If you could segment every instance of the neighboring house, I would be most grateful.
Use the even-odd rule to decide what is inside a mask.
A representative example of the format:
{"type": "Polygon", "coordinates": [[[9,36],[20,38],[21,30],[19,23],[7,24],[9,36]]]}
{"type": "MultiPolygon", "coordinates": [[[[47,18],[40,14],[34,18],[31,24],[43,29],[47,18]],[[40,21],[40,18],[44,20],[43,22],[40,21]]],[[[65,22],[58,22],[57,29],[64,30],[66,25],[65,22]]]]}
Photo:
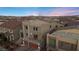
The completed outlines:
{"type": "Polygon", "coordinates": [[[4,21],[0,20],[0,25],[6,21],[4,21]]]}
{"type": "Polygon", "coordinates": [[[55,22],[50,23],[45,21],[39,20],[27,20],[29,21],[24,21],[23,24],[23,30],[24,40],[28,42],[27,43],[28,47],[30,47],[34,49],[40,49],[38,50],[46,49],[44,47],[46,42],[45,41],[47,40],[43,38],[45,37],[43,37],[46,33],[52,29],[54,29],[55,28],[57,24],[53,23],[55,22]]]}
{"type": "Polygon", "coordinates": [[[74,20],[76,21],[71,21],[71,22],[67,24],[67,26],[76,27],[74,28],[79,28],[79,20],[74,20]]]}
{"type": "Polygon", "coordinates": [[[79,29],[79,20],[63,20],[59,22],[63,25],[65,26],[63,27],[70,27],[77,28],[78,27],[79,29]]]}
{"type": "Polygon", "coordinates": [[[68,29],[64,30],[60,30],[55,32],[51,34],[47,34],[47,50],[51,50],[49,51],[53,50],[51,51],[56,50],[67,51],[71,51],[75,50],[73,51],[78,50],[79,52],[79,29],[68,29]]]}
{"type": "Polygon", "coordinates": [[[21,38],[22,28],[22,22],[18,21],[12,21],[14,20],[10,21],[7,21],[1,24],[0,25],[0,33],[3,33],[7,38],[8,39],[11,41],[15,42],[19,39],[21,38]]]}

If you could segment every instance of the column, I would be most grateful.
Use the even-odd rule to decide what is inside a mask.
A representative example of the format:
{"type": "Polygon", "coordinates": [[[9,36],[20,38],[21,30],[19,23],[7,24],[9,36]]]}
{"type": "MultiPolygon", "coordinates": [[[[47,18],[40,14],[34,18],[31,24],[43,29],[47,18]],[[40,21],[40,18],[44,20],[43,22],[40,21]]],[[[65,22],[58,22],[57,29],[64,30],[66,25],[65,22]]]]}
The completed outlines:
{"type": "Polygon", "coordinates": [[[58,51],[58,39],[56,39],[56,48],[58,51]]]}
{"type": "Polygon", "coordinates": [[[77,40],[77,51],[79,51],[79,40],[77,40]]]}
{"type": "Polygon", "coordinates": [[[49,45],[48,47],[49,41],[48,43],[49,37],[48,39],[49,35],[48,33],[47,35],[46,42],[46,46],[47,52],[49,49],[49,45]]]}
{"type": "Polygon", "coordinates": [[[28,26],[28,36],[27,40],[28,44],[28,49],[29,47],[29,40],[30,34],[29,23],[28,26]]]}

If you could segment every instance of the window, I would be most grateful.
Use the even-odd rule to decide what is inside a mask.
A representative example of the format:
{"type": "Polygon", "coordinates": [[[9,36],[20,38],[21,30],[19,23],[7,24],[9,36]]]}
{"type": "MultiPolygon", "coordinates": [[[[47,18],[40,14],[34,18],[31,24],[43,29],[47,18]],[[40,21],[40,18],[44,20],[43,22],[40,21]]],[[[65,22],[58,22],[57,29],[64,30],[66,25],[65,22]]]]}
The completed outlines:
{"type": "Polygon", "coordinates": [[[28,29],[28,26],[26,26],[26,29],[28,29]]]}
{"type": "Polygon", "coordinates": [[[51,24],[50,27],[51,29],[51,24]]]}
{"type": "Polygon", "coordinates": [[[56,24],[55,28],[59,27],[57,26],[56,24]]]}
{"type": "Polygon", "coordinates": [[[37,27],[33,27],[33,30],[36,31],[39,29],[37,27]]]}
{"type": "Polygon", "coordinates": [[[66,50],[76,50],[76,45],[65,42],[61,41],[58,42],[59,48],[66,50]]]}
{"type": "Polygon", "coordinates": [[[36,34],[34,34],[34,38],[35,40],[38,39],[38,35],[36,34]]]}
{"type": "Polygon", "coordinates": [[[36,32],[38,30],[37,26],[36,28],[36,32]]]}

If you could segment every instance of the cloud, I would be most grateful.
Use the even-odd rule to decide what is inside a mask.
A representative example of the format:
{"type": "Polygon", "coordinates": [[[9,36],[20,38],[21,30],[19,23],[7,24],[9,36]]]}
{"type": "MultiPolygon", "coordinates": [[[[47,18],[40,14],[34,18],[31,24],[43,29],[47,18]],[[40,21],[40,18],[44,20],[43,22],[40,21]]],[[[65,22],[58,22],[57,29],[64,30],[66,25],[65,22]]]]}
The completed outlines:
{"type": "Polygon", "coordinates": [[[73,9],[60,8],[57,8],[57,9],[53,11],[48,14],[50,16],[64,16],[73,15],[75,13],[79,13],[79,10],[73,9]]]}
{"type": "Polygon", "coordinates": [[[39,16],[39,13],[37,11],[34,11],[26,13],[26,16],[39,16]]]}
{"type": "Polygon", "coordinates": [[[64,7],[66,8],[62,7],[56,7],[58,8],[53,8],[49,10],[42,11],[38,10],[39,11],[33,11],[26,13],[26,16],[40,16],[38,15],[45,16],[67,16],[72,15],[79,14],[79,10],[75,8],[70,8],[64,7]]]}

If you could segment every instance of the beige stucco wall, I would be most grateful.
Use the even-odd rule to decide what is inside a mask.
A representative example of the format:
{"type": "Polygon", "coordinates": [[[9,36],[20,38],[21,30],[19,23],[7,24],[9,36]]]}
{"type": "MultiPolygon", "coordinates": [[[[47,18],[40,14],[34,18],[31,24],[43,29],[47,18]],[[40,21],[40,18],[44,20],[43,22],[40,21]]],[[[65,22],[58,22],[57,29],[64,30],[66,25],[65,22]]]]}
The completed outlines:
{"type": "MultiPolygon", "coordinates": [[[[70,43],[75,44],[77,44],[77,40],[76,39],[72,39],[64,38],[65,37],[57,38],[56,36],[56,40],[58,40],[70,43]]],[[[52,37],[50,38],[54,37],[54,36],[50,34],[49,37],[52,37]]]]}
{"type": "MultiPolygon", "coordinates": [[[[77,50],[79,50],[79,40],[73,39],[67,39],[63,37],[60,39],[56,38],[56,48],[61,51],[65,51],[63,49],[59,49],[58,47],[58,43],[59,39],[61,41],[67,42],[73,44],[77,44],[77,50]]],[[[47,50],[49,50],[50,49],[48,45],[49,43],[49,39],[55,37],[53,35],[49,34],[47,34],[47,48],[48,46],[47,50]]]]}
{"type": "Polygon", "coordinates": [[[29,33],[36,34],[38,34],[38,38],[40,38],[42,34],[43,34],[47,31],[48,31],[49,28],[47,24],[39,25],[33,25],[30,23],[28,23],[28,20],[27,22],[23,22],[23,26],[24,36],[26,32],[27,34],[29,30],[29,33]],[[38,30],[36,31],[33,30],[33,27],[38,27],[38,30]],[[30,28],[27,30],[26,31],[25,26],[27,26],[30,28]],[[28,26],[28,25],[29,25],[30,26],[28,26]]]}
{"type": "MultiPolygon", "coordinates": [[[[43,35],[47,33],[50,29],[50,25],[51,25],[51,29],[54,29],[57,24],[58,26],[58,23],[54,22],[51,23],[47,22],[42,23],[44,22],[40,23],[42,24],[38,23],[41,21],[38,22],[37,20],[38,24],[34,22],[34,23],[31,24],[29,21],[24,21],[22,27],[23,25],[23,30],[24,38],[26,41],[29,36],[31,32],[33,35],[36,34],[38,35],[38,40],[43,40],[43,35]],[[36,27],[39,29],[36,31],[34,31],[33,28],[36,27]],[[28,26],[28,29],[25,28],[25,26],[28,26]],[[28,36],[26,36],[26,33],[28,33],[28,36]]],[[[33,20],[32,19],[32,21],[33,21],[33,20]]]]}
{"type": "Polygon", "coordinates": [[[22,30],[22,26],[21,26],[17,27],[17,28],[13,30],[14,39],[16,40],[20,39],[20,34],[22,33],[20,33],[22,30]]]}
{"type": "Polygon", "coordinates": [[[77,44],[77,40],[75,39],[70,39],[62,38],[58,40],[66,42],[73,44],[77,44]]]}

